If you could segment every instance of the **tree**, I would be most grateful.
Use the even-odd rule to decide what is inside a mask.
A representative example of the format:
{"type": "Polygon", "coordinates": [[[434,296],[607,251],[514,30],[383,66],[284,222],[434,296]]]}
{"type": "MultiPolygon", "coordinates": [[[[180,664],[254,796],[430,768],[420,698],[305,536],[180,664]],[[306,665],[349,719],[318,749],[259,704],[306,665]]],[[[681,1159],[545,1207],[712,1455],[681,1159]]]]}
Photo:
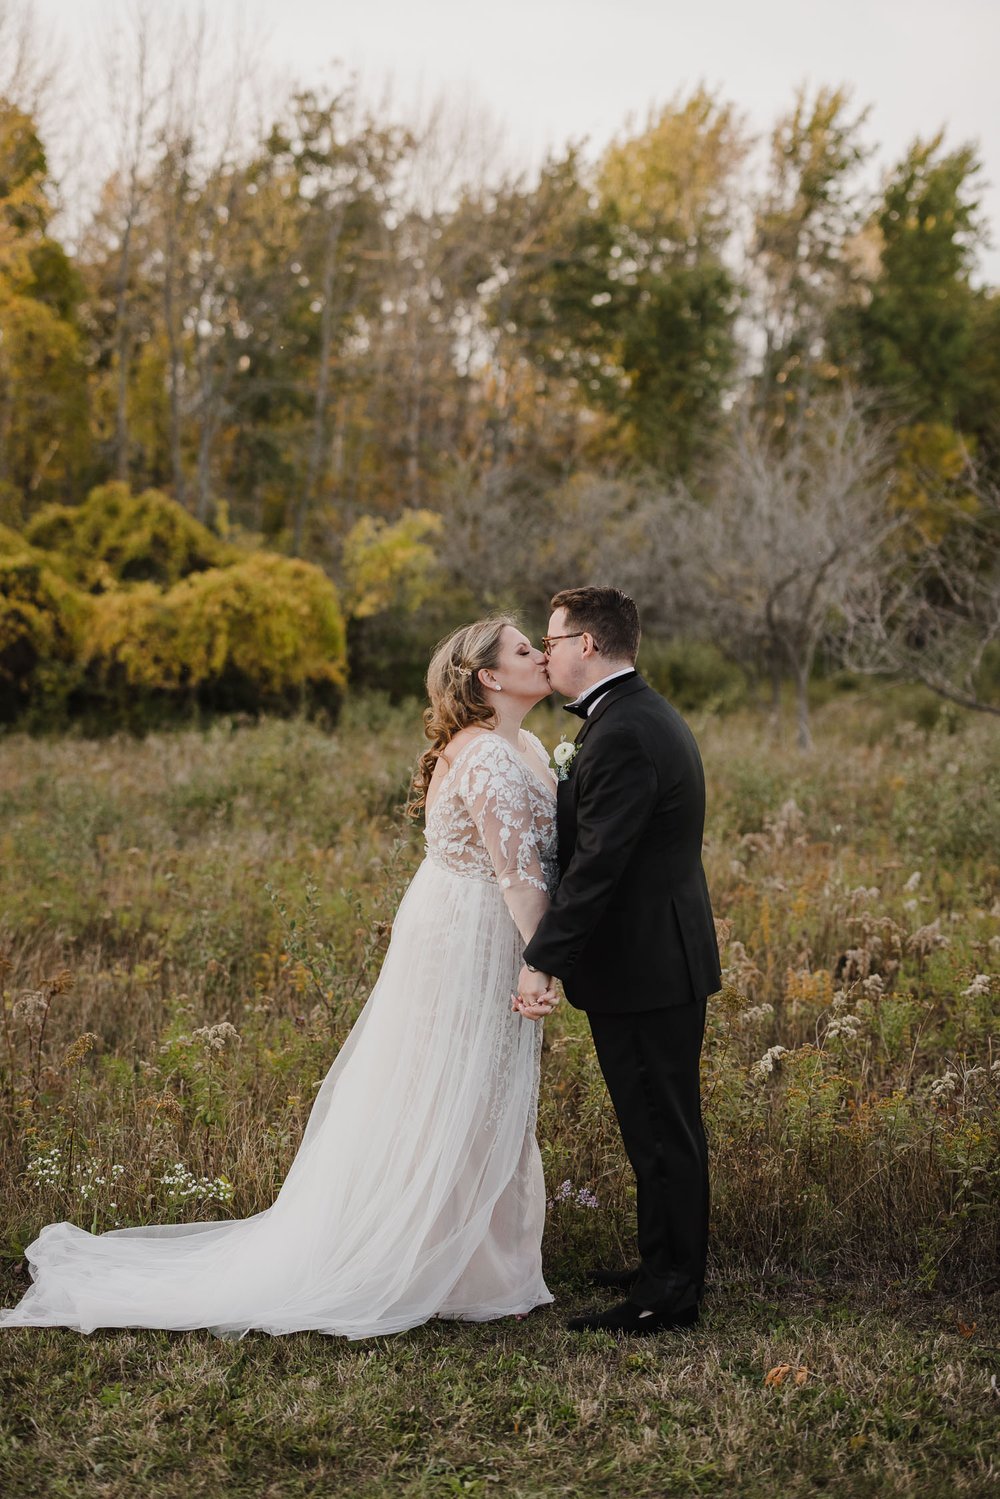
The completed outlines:
{"type": "Polygon", "coordinates": [[[736,659],[754,667],[766,666],[777,686],[782,671],[791,671],[796,689],[798,745],[810,749],[808,686],[816,653],[849,589],[880,567],[885,543],[903,523],[887,506],[890,452],[885,432],[869,421],[864,406],[847,388],[815,399],[792,430],[778,433],[766,413],[742,414],[717,469],[712,473],[710,495],[703,503],[684,490],[661,500],[647,521],[647,567],[662,578],[675,610],[736,659]]]}
{"type": "Polygon", "coordinates": [[[63,249],[47,234],[52,212],[47,158],[33,120],[9,101],[0,98],[0,482],[17,496],[16,509],[23,512],[54,496],[60,485],[77,474],[88,454],[86,375],[76,320],[80,283],[63,249]]]}
{"type": "Polygon", "coordinates": [[[820,88],[812,100],[801,87],[792,109],[778,120],[771,138],[769,181],[755,209],[750,275],[764,347],[757,384],[759,399],[783,422],[788,405],[799,396],[807,403],[815,387],[839,375],[829,347],[830,323],[839,309],[855,304],[863,284],[857,243],[867,208],[855,178],[871,152],[859,136],[870,111],[849,116],[850,96],[846,89],[820,88]]]}
{"type": "Polygon", "coordinates": [[[971,145],[944,154],[941,133],[928,143],[917,142],[889,178],[876,220],[881,242],[880,263],[868,303],[846,320],[854,329],[860,378],[867,387],[880,392],[914,420],[953,423],[967,402],[969,360],[973,348],[977,300],[968,280],[983,232],[974,185],[981,166],[971,145]]]}
{"type": "Polygon", "coordinates": [[[748,146],[734,109],[700,89],[651,116],[643,129],[614,143],[591,170],[576,147],[549,158],[532,188],[517,182],[497,198],[497,223],[507,230],[481,289],[497,345],[506,339],[537,374],[547,393],[568,388],[578,407],[608,419],[596,429],[605,439],[604,451],[667,470],[688,469],[703,449],[718,415],[735,358],[734,324],[738,290],[724,259],[736,173],[748,146]]]}
{"type": "Polygon", "coordinates": [[[687,97],[677,96],[648,119],[644,129],[611,145],[600,161],[595,178],[600,213],[608,223],[612,245],[608,272],[611,354],[623,374],[615,404],[636,456],[661,471],[689,472],[717,423],[736,358],[734,323],[740,294],[724,255],[733,230],[736,180],[750,145],[736,109],[700,86],[687,97]]]}
{"type": "Polygon", "coordinates": [[[992,484],[979,482],[967,462],[962,503],[953,503],[950,524],[941,528],[911,527],[911,545],[886,556],[883,566],[854,579],[841,604],[843,621],[838,640],[841,658],[850,669],[920,683],[947,700],[973,710],[1000,715],[1000,495],[992,484]]]}
{"type": "Polygon", "coordinates": [[[306,471],[293,512],[292,552],[301,553],[308,515],[318,500],[327,456],[327,429],[332,357],[336,333],[342,333],[356,309],[359,289],[358,256],[364,239],[385,209],[392,171],[405,144],[405,135],[391,128],[383,129],[361,110],[351,90],[323,99],[309,92],[295,96],[289,126],[273,130],[268,147],[277,162],[286,165],[296,183],[301,204],[309,206],[302,220],[302,257],[310,264],[313,299],[309,307],[318,317],[315,383],[306,471]]]}

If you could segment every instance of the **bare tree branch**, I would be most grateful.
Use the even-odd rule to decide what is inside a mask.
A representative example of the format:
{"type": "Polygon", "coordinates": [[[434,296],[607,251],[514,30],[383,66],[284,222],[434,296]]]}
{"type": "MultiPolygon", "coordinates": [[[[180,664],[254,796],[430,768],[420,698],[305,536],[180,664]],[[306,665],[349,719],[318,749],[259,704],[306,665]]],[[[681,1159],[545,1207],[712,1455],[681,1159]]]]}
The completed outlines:
{"type": "Polygon", "coordinates": [[[741,415],[728,449],[711,479],[711,497],[706,503],[681,490],[657,502],[649,519],[651,539],[648,566],[670,577],[675,615],[680,604],[689,634],[695,628],[746,665],[767,667],[774,680],[790,669],[796,688],[799,745],[811,747],[807,690],[816,651],[848,591],[880,570],[884,543],[903,523],[887,506],[889,454],[886,432],[872,422],[861,398],[846,389],[813,402],[795,431],[777,434],[765,417],[741,415]]]}
{"type": "Polygon", "coordinates": [[[934,543],[918,533],[916,545],[852,587],[842,604],[843,624],[839,639],[840,656],[850,669],[864,673],[886,675],[920,683],[947,700],[973,710],[1000,715],[1000,702],[988,695],[981,677],[988,651],[1000,647],[1000,496],[993,488],[971,480],[979,508],[972,514],[963,506],[954,506],[952,521],[941,540],[934,543]]]}

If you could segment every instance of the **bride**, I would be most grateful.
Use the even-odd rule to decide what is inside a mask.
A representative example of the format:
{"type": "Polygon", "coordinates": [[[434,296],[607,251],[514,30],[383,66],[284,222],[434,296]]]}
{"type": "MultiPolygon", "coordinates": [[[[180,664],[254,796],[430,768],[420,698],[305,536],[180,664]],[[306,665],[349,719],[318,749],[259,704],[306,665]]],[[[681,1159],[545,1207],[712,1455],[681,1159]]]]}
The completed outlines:
{"type": "Polygon", "coordinates": [[[240,1337],[253,1328],[277,1335],[310,1329],[355,1339],[408,1329],[434,1316],[482,1321],[525,1312],[553,1300],[543,1280],[540,1249],[546,1200],[535,1124],[542,1018],[557,1003],[550,987],[533,1006],[514,996],[523,947],[546,908],[555,877],[555,786],[544,747],[520,725],[527,711],[550,692],[543,656],[508,618],[492,618],[458,630],[439,646],[429,666],[426,732],[432,747],[419,761],[413,806],[425,810],[426,855],[400,904],[382,970],[368,1000],[318,1092],[297,1155],[272,1207],[244,1220],[130,1228],[93,1235],[67,1222],[48,1225],[26,1251],[34,1283],[16,1307],[0,1312],[0,1326],[56,1325],[88,1333],[98,1327],[211,1328],[222,1336],[240,1337]]]}

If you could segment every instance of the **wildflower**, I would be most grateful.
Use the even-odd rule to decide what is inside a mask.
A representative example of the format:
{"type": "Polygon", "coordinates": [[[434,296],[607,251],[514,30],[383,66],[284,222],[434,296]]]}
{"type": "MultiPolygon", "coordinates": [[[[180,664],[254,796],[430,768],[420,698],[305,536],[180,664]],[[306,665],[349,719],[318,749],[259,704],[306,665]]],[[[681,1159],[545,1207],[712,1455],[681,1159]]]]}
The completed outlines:
{"type": "Polygon", "coordinates": [[[749,1007],[738,1015],[738,1022],[742,1025],[752,1025],[758,1023],[775,1012],[772,1004],[767,1002],[749,1007]]]}
{"type": "Polygon", "coordinates": [[[751,1072],[762,1078],[767,1076],[773,1072],[776,1061],[789,1050],[781,1045],[775,1045],[768,1049],[760,1059],[752,1065],[751,1072]]]}
{"type": "Polygon", "coordinates": [[[992,980],[989,974],[977,974],[970,985],[962,992],[962,997],[973,998],[988,997],[992,989],[992,980]]]}
{"type": "Polygon", "coordinates": [[[180,1162],[176,1162],[159,1179],[159,1184],[166,1187],[169,1198],[174,1202],[190,1200],[229,1202],[233,1194],[233,1185],[225,1176],[209,1177],[197,1177],[180,1162]]]}
{"type": "Polygon", "coordinates": [[[199,1040],[207,1051],[218,1052],[225,1050],[228,1044],[241,1045],[242,1039],[235,1027],[227,1020],[214,1025],[202,1027],[194,1030],[192,1034],[193,1038],[199,1040]]]}
{"type": "Polygon", "coordinates": [[[935,921],[916,930],[907,939],[907,947],[921,958],[937,948],[947,946],[949,939],[940,932],[940,917],[935,921]]]}
{"type": "Polygon", "coordinates": [[[583,1187],[574,1191],[572,1182],[567,1179],[562,1182],[552,1198],[548,1202],[548,1208],[553,1208],[562,1203],[572,1201],[575,1205],[592,1210],[599,1206],[598,1198],[589,1188],[583,1187]]]}
{"type": "Polygon", "coordinates": [[[729,953],[730,963],[723,971],[723,980],[742,990],[750,989],[754,983],[763,977],[760,970],[746,951],[744,944],[738,940],[730,943],[729,953]]]}
{"type": "Polygon", "coordinates": [[[192,1036],[185,1034],[180,1034],[169,1041],[162,1043],[159,1048],[160,1053],[167,1053],[175,1047],[186,1048],[190,1048],[193,1044],[193,1040],[192,1036]]]}
{"type": "Polygon", "coordinates": [[[43,991],[29,991],[14,1002],[11,1013],[14,1020],[24,1020],[30,1025],[36,1024],[48,1013],[50,1000],[43,991]]]}
{"type": "Polygon", "coordinates": [[[98,1036],[93,1033],[87,1032],[79,1036],[75,1042],[68,1048],[64,1057],[63,1066],[68,1067],[72,1066],[79,1062],[91,1050],[98,1044],[98,1036]]]}
{"type": "Polygon", "coordinates": [[[862,1023],[861,1018],[852,1014],[841,1014],[834,1017],[828,1024],[825,1035],[827,1041],[840,1037],[850,1040],[856,1039],[862,1023]]]}
{"type": "Polygon", "coordinates": [[[905,882],[903,888],[906,892],[911,893],[917,889],[921,881],[922,876],[920,871],[918,870],[913,872],[905,882]]]}

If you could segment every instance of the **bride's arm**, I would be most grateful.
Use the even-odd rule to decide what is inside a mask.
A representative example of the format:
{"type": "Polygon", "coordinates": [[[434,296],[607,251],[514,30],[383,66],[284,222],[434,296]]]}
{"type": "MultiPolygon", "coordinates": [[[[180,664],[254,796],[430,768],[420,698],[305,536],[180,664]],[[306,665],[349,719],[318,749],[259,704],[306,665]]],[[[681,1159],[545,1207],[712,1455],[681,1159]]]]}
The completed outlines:
{"type": "Polygon", "coordinates": [[[540,829],[536,824],[528,776],[501,744],[490,736],[483,736],[485,742],[466,758],[460,785],[461,794],[491,861],[499,885],[511,915],[525,944],[530,940],[550,903],[542,861],[540,829]]]}

